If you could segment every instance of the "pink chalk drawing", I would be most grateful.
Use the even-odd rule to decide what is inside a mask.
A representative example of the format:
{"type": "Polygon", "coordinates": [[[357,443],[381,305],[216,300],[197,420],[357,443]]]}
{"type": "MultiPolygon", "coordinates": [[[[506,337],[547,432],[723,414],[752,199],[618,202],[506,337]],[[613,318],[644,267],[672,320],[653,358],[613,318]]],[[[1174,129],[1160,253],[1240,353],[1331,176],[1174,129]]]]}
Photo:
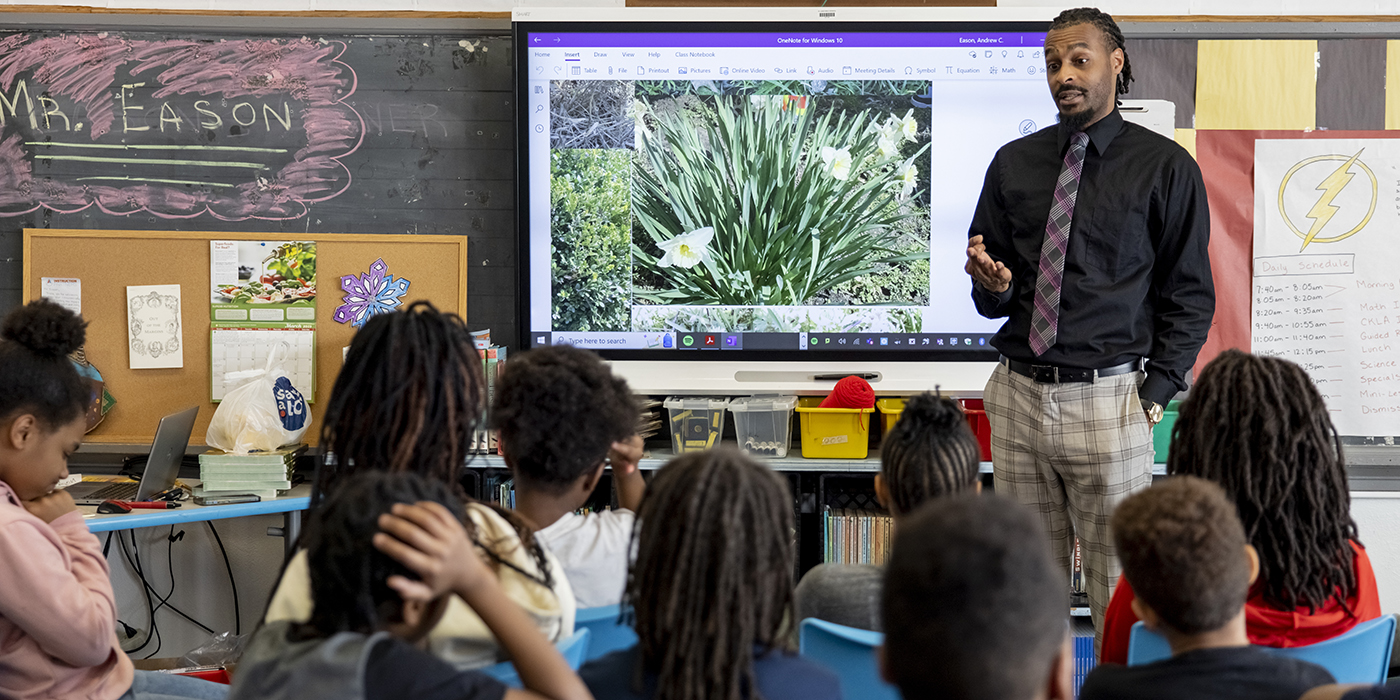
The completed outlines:
{"type": "Polygon", "coordinates": [[[121,217],[145,212],[168,220],[206,215],[225,221],[297,219],[307,215],[310,204],[334,198],[350,188],[352,174],[340,160],[360,149],[365,131],[363,117],[344,101],[354,93],[358,80],[353,68],[339,60],[348,47],[342,42],[295,38],[228,40],[206,39],[144,39],[102,32],[37,36],[13,33],[0,39],[0,117],[9,112],[0,146],[0,216],[16,216],[42,209],[69,214],[92,208],[121,217]],[[257,148],[219,144],[239,142],[226,137],[215,145],[213,124],[225,130],[250,118],[270,132],[279,128],[288,148],[257,148]],[[94,170],[91,177],[34,176],[35,160],[94,170]],[[164,180],[96,170],[161,165],[175,174],[164,180]],[[137,89],[150,99],[151,113],[141,113],[123,101],[137,89]],[[179,101],[179,112],[161,100],[179,101]]]}
{"type": "Polygon", "coordinates": [[[391,312],[401,305],[411,283],[408,279],[400,278],[396,279],[387,273],[387,266],[380,257],[371,265],[368,272],[361,275],[347,275],[341,277],[341,285],[345,293],[342,298],[343,303],[335,309],[333,317],[337,323],[348,323],[359,329],[371,316],[391,312]]]}

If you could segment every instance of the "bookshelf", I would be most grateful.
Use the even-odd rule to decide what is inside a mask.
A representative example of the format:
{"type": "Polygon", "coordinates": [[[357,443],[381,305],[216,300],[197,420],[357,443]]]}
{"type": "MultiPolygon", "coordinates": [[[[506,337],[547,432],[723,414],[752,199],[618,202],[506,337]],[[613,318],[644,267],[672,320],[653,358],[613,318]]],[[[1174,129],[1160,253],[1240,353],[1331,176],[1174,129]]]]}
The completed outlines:
{"type": "MultiPolygon", "coordinates": [[[[797,454],[782,458],[754,457],[775,471],[781,472],[830,473],[878,473],[880,466],[880,458],[877,450],[873,449],[871,455],[864,459],[807,459],[797,454]]],[[[676,456],[668,448],[649,449],[639,465],[643,471],[655,471],[676,456]]],[[[506,469],[503,458],[495,454],[475,455],[469,467],[506,469]]],[[[1153,464],[1153,476],[1165,476],[1166,468],[1164,463],[1153,464]]],[[[992,474],[992,462],[981,462],[979,471],[985,475],[992,474]]],[[[725,446],[738,447],[734,442],[725,441],[725,446]]]]}

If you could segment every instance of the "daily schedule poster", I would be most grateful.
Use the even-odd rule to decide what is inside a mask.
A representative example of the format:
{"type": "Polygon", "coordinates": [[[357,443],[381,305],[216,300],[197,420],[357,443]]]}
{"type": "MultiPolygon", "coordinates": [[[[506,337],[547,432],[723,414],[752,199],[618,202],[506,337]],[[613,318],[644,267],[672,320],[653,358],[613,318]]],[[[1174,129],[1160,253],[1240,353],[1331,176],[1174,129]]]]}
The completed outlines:
{"type": "Polygon", "coordinates": [[[1324,396],[1339,433],[1354,436],[1400,436],[1400,140],[1329,139],[1325,140],[1258,140],[1255,151],[1255,217],[1252,316],[1252,351],[1289,359],[1304,367],[1324,396]]]}

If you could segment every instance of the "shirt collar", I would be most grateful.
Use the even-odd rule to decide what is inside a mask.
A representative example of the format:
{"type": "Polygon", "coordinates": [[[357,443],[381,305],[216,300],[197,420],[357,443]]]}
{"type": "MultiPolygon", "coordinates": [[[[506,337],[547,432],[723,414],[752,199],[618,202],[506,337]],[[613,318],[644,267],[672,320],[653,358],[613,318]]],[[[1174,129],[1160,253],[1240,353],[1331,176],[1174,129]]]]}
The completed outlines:
{"type": "MultiPolygon", "coordinates": [[[[1116,108],[1107,115],[1088,127],[1085,131],[1098,154],[1103,155],[1116,135],[1121,131],[1124,121],[1116,108]]],[[[1057,131],[1057,140],[1059,151],[1064,152],[1069,140],[1070,132],[1062,126],[1057,131]]]]}
{"type": "Polygon", "coordinates": [[[0,481],[0,500],[7,501],[16,506],[22,506],[17,496],[8,484],[3,481],[0,481]]]}

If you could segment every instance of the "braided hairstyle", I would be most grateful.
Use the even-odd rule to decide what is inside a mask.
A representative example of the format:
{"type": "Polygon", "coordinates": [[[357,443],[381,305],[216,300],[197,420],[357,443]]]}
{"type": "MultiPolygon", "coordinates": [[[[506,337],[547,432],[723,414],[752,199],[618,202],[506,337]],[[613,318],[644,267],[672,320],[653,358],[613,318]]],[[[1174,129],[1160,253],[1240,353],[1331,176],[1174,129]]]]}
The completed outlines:
{"type": "Polygon", "coordinates": [[[725,448],[679,456],[660,470],[649,484],[637,522],[632,537],[636,552],[622,606],[632,608],[640,645],[640,662],[634,670],[633,687],[640,690],[645,673],[659,674],[656,700],[760,700],[753,665],[754,656],[783,646],[792,625],[794,573],[793,545],[794,515],[788,488],[783,478],[736,450],[725,448]]]}
{"type": "Polygon", "coordinates": [[[979,478],[980,448],[968,424],[964,413],[955,401],[937,394],[925,392],[907,401],[897,423],[884,438],[881,445],[881,474],[888,489],[890,501],[886,506],[896,515],[909,514],[930,499],[970,490],[979,478]]]}
{"type": "Polygon", "coordinates": [[[1116,49],[1123,51],[1123,63],[1121,72],[1117,77],[1116,93],[1123,96],[1129,92],[1129,85],[1133,80],[1131,68],[1125,45],[1125,39],[1120,29],[1111,16],[1095,8],[1084,7],[1064,10],[1050,24],[1049,31],[1082,24],[1090,24],[1099,29],[1103,35],[1109,53],[1116,49]]]}
{"type": "Polygon", "coordinates": [[[45,430],[52,430],[82,418],[91,397],[91,390],[66,356],[85,343],[86,323],[70,311],[48,299],[39,299],[9,312],[0,328],[0,419],[10,420],[23,413],[32,414],[45,430]]]}
{"type": "MultiPolygon", "coordinates": [[[[313,510],[351,475],[368,471],[413,472],[446,485],[461,501],[491,508],[512,524],[543,573],[543,578],[521,571],[485,548],[492,559],[548,586],[552,586],[543,551],[534,539],[532,529],[514,512],[470,499],[460,485],[474,431],[481,425],[485,406],[485,384],[480,357],[464,321],[457,314],[441,312],[428,301],[417,301],[401,311],[373,316],[354,336],[343,367],[334,384],[323,422],[320,441],[325,456],[316,473],[311,500],[313,510]]],[[[463,523],[474,538],[476,530],[469,518],[463,523]]]]}
{"type": "Polygon", "coordinates": [[[1197,476],[1218,483],[1236,504],[1247,538],[1259,553],[1261,569],[1256,589],[1270,606],[1280,609],[1306,608],[1314,612],[1334,599],[1350,612],[1346,602],[1358,589],[1352,541],[1359,543],[1356,524],[1350,515],[1349,495],[1341,444],[1323,399],[1304,370],[1290,361],[1227,350],[1209,364],[1194,385],[1174,427],[1167,473],[1197,476]]]}
{"type": "Polygon", "coordinates": [[[372,538],[379,531],[378,518],[397,503],[438,502],[462,520],[463,501],[444,483],[409,472],[362,472],[347,480],[310,515],[302,542],[307,551],[313,606],[308,624],[312,636],[327,637],[340,632],[371,633],[398,616],[403,600],[386,582],[391,575],[401,575],[417,581],[418,576],[372,544],[372,538]]]}

